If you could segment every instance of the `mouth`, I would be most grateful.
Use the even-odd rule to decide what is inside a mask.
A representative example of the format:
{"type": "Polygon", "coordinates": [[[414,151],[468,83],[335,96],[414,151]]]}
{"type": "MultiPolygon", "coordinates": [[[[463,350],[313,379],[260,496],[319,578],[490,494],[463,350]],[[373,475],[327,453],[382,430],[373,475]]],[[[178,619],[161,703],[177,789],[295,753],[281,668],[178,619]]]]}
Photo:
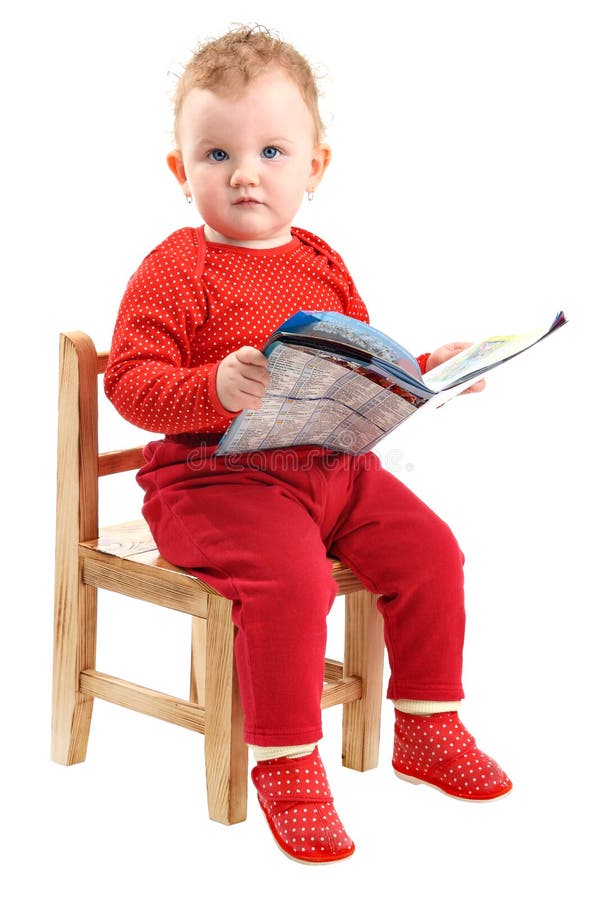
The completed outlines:
{"type": "Polygon", "coordinates": [[[242,197],[234,202],[234,206],[253,205],[260,205],[260,201],[256,200],[255,198],[249,197],[242,197]]]}

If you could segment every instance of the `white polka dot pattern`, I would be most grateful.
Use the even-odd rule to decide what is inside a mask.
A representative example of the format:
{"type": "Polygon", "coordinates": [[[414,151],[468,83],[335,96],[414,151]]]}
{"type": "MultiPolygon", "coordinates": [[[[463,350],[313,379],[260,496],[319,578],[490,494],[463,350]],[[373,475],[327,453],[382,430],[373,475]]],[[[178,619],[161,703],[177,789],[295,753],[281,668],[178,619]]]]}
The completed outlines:
{"type": "Polygon", "coordinates": [[[331,862],[345,858],[354,852],[354,844],[347,834],[335,810],[325,771],[317,747],[311,755],[296,759],[281,758],[258,763],[252,772],[252,779],[258,793],[259,802],[278,845],[290,857],[308,863],[318,863],[331,862]]]}
{"type": "Polygon", "coordinates": [[[155,433],[224,432],[233,415],[220,405],[214,384],[218,363],[230,353],[246,345],[260,348],[276,327],[300,309],[333,310],[367,321],[367,311],[340,256],[319,238],[301,229],[293,228],[290,242],[267,251],[206,242],[203,229],[183,228],[171,235],[149,254],[129,282],[119,310],[104,382],[106,393],[122,415],[137,426],[155,433]]]}
{"type": "Polygon", "coordinates": [[[510,792],[512,785],[507,775],[494,760],[477,748],[474,737],[463,727],[456,712],[439,713],[428,716],[417,716],[403,713],[397,710],[394,737],[393,767],[399,776],[411,780],[430,784],[453,796],[470,800],[490,800],[510,792]]]}

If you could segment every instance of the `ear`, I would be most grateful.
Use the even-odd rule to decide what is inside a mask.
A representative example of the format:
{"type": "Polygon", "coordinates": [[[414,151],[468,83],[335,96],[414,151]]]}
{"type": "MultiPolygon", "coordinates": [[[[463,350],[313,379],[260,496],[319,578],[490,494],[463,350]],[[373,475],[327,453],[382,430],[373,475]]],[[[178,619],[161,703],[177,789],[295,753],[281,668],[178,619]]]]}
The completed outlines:
{"type": "Polygon", "coordinates": [[[188,194],[187,178],[180,150],[173,150],[167,156],[167,165],[183,189],[184,193],[188,194]]]}
{"type": "Polygon", "coordinates": [[[331,149],[328,144],[322,143],[315,145],[311,162],[311,168],[310,175],[307,186],[307,191],[314,191],[321,181],[331,159],[331,149]]]}

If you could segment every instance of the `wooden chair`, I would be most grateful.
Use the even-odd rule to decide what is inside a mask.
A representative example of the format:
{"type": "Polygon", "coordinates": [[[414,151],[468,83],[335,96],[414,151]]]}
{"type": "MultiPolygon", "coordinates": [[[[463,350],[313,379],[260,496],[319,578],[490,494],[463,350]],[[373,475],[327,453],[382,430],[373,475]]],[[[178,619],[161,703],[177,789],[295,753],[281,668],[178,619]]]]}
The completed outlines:
{"type": "MultiPolygon", "coordinates": [[[[61,334],[60,357],[54,666],[53,677],[52,760],[68,766],[85,760],[94,698],[100,698],[204,734],[209,818],[230,825],[246,818],[248,752],[242,736],[242,716],[233,651],[234,632],[229,601],[196,578],[162,559],[143,520],[98,528],[98,478],[138,468],[142,463],[142,447],[98,454],[98,378],[106,367],[107,353],[97,353],[91,338],[80,332],[61,334]],[[99,588],[183,612],[192,617],[190,699],[180,699],[95,670],[97,594],[99,588]]],[[[366,591],[351,572],[337,560],[331,562],[340,593],[345,595],[345,661],[326,660],[326,677],[322,698],[322,708],[343,703],[342,762],[348,767],[362,771],[377,766],[381,707],[383,644],[381,618],[376,609],[376,597],[366,591]]]]}

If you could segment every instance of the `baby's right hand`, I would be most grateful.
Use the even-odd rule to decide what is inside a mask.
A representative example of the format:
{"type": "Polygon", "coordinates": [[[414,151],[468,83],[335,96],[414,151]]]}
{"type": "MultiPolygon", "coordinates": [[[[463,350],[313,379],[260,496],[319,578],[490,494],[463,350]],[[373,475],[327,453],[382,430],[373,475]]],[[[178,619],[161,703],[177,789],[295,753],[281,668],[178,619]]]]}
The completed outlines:
{"type": "Polygon", "coordinates": [[[263,353],[255,348],[245,346],[235,351],[224,358],[218,366],[216,378],[216,389],[218,398],[223,407],[231,412],[237,412],[243,409],[260,409],[264,392],[269,380],[269,375],[267,371],[267,360],[263,353]]]}

